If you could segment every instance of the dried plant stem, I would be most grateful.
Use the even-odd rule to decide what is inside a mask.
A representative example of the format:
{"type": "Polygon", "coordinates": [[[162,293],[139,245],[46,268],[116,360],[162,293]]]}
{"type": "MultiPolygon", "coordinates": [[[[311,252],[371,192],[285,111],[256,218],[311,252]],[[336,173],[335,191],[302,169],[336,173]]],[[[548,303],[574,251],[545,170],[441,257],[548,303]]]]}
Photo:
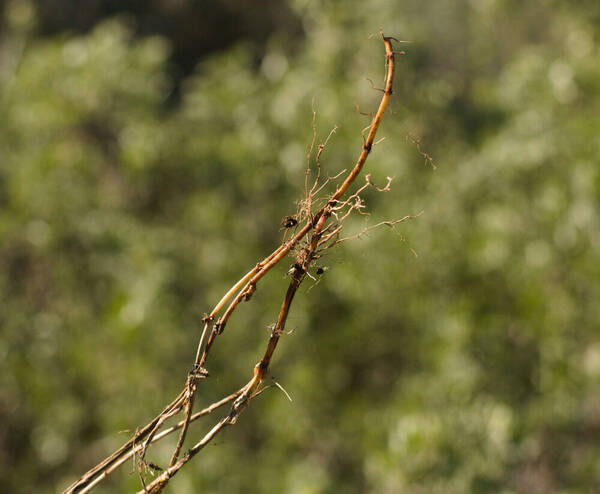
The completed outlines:
{"type": "MultiPolygon", "coordinates": [[[[99,483],[103,481],[109,475],[135,455],[141,453],[144,447],[142,443],[136,444],[133,439],[108,458],[116,457],[110,463],[103,468],[101,474],[98,475],[84,487],[73,491],[79,494],[84,494],[88,492],[99,483]]],[[[191,416],[190,422],[193,422],[202,417],[211,413],[215,410],[236,399],[239,395],[241,391],[236,392],[214,403],[191,416]]],[[[157,434],[152,438],[151,443],[158,441],[178,430],[182,428],[185,421],[181,421],[157,434]]],[[[140,438],[138,434],[134,439],[140,438]]],[[[84,480],[84,476],[80,480],[84,480]]],[[[103,465],[104,462],[98,465],[103,465]]]]}
{"type": "Polygon", "coordinates": [[[225,427],[234,423],[239,415],[259,389],[266,376],[271,358],[277,345],[280,336],[284,329],[293,298],[305,274],[299,272],[293,276],[291,280],[279,314],[277,322],[272,332],[263,358],[255,367],[252,379],[248,383],[235,401],[229,413],[225,416],[195,445],[178,461],[170,465],[170,467],[149,485],[138,493],[142,494],[146,493],[155,494],[161,492],[171,478],[225,427]]]}
{"type": "MultiPolygon", "coordinates": [[[[325,142],[318,146],[317,160],[318,172],[314,184],[309,190],[307,177],[305,181],[305,205],[300,214],[307,221],[292,238],[284,242],[268,256],[234,284],[203,320],[204,324],[197,349],[193,367],[189,374],[183,391],[154,419],[140,430],[118,450],[89,471],[76,482],[66,489],[63,494],[88,492],[132,456],[139,455],[138,470],[143,486],[141,493],[159,494],[172,477],[224,428],[235,423],[238,417],[253,398],[260,394],[273,356],[286,323],[291,305],[298,288],[307,274],[312,261],[319,257],[320,246],[332,238],[327,248],[335,244],[341,227],[340,221],[327,224],[330,217],[338,218],[336,213],[342,208],[350,208],[342,215],[342,220],[353,210],[359,210],[362,203],[358,191],[340,204],[340,200],[359,175],[371,151],[375,137],[391,97],[395,65],[392,39],[381,34],[385,48],[386,73],[383,94],[377,111],[373,117],[358,160],[343,182],[318,211],[312,214],[311,209],[315,195],[324,185],[319,186],[321,171],[319,160],[324,147],[335,130],[331,131],[325,142]],[[232,314],[242,301],[248,301],[256,289],[259,281],[293,249],[303,244],[302,248],[296,251],[295,263],[289,273],[291,278],[276,323],[273,328],[262,358],[254,368],[253,375],[247,384],[234,393],[193,415],[194,400],[199,381],[208,375],[204,368],[215,339],[223,332],[232,314]],[[141,469],[145,465],[144,458],[149,445],[177,430],[181,430],[168,467],[147,486],[144,482],[141,469]],[[233,402],[230,411],[215,424],[205,436],[179,458],[191,422],[228,402],[233,402]],[[184,419],[174,426],[159,432],[165,421],[184,409],[184,419]],[[223,314],[215,320],[223,309],[223,314]]],[[[372,184],[367,178],[367,186],[372,184]]],[[[314,146],[314,133],[311,151],[314,146]]]]}
{"type": "MultiPolygon", "coordinates": [[[[386,76],[386,85],[382,99],[377,112],[372,122],[370,131],[356,165],[326,205],[322,207],[312,220],[307,223],[304,228],[269,261],[273,266],[285,254],[314,227],[309,246],[297,256],[295,267],[275,326],[272,331],[263,357],[255,368],[253,377],[247,385],[245,390],[235,402],[229,414],[221,419],[199,443],[188,451],[180,461],[173,465],[148,486],[147,492],[154,494],[161,492],[168,482],[179,470],[188,461],[225,427],[233,423],[243,408],[242,403],[246,406],[265,378],[273,355],[285,326],[293,298],[305,276],[318,247],[323,229],[337,200],[344,194],[359,174],[371,150],[376,133],[392,93],[392,87],[394,68],[394,56],[390,38],[383,37],[386,50],[386,65],[388,69],[386,76]]],[[[262,277],[265,273],[260,269],[239,293],[220,320],[221,324],[226,323],[233,310],[242,299],[246,290],[262,277]]],[[[202,366],[211,343],[222,330],[217,322],[208,340],[205,353],[199,362],[202,366]]]]}
{"type": "Polygon", "coordinates": [[[392,38],[383,37],[386,51],[386,65],[387,69],[385,89],[383,91],[383,95],[378,109],[371,123],[369,133],[364,143],[362,151],[355,166],[343,183],[332,197],[332,201],[337,201],[347,190],[354,181],[361,170],[371,150],[378,129],[390,99],[393,89],[393,81],[395,66],[394,53],[391,42],[392,38]]]}
{"type": "Polygon", "coordinates": [[[138,440],[146,437],[154,428],[162,416],[183,403],[184,392],[181,392],[170,404],[165,407],[161,413],[145,426],[138,431],[135,436],[128,441],[116,451],[86,473],[79,479],[65,490],[62,494],[82,492],[82,489],[93,481],[95,476],[109,469],[122,457],[127,454],[138,440]]]}

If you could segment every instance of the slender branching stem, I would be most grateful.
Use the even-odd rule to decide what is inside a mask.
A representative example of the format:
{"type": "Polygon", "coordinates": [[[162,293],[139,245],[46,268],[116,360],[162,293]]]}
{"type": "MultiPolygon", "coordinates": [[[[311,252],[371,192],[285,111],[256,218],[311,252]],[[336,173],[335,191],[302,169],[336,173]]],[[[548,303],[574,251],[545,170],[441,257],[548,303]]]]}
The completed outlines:
{"type": "MultiPolygon", "coordinates": [[[[145,426],[136,431],[135,435],[120,448],[85,474],[65,490],[62,494],[86,493],[105,479],[117,468],[131,458],[138,456],[138,472],[142,479],[143,488],[140,493],[159,494],[174,475],[226,427],[234,423],[253,398],[260,394],[271,362],[281,336],[284,331],[287,319],[296,292],[308,273],[312,262],[320,257],[320,250],[336,245],[342,222],[354,209],[360,212],[363,203],[358,194],[372,184],[367,176],[367,184],[344,201],[339,202],[360,173],[373,147],[378,129],[391,97],[395,66],[392,38],[382,35],[385,50],[386,72],[382,98],[370,124],[363,132],[369,131],[367,137],[363,139],[363,147],[355,164],[344,180],[317,211],[311,212],[316,194],[334,178],[329,178],[319,185],[321,170],[320,157],[335,128],[330,133],[325,142],[319,145],[316,156],[317,170],[316,180],[309,190],[307,170],[303,216],[307,220],[291,238],[282,244],[235,283],[208,314],[203,318],[204,325],[198,344],[193,367],[188,376],[184,389],[161,413],[145,426]],[[207,374],[204,368],[212,347],[240,303],[250,299],[263,277],[295,248],[295,261],[289,273],[290,281],[276,323],[271,332],[263,357],[255,367],[250,380],[239,390],[195,414],[193,410],[198,384],[207,374]],[[149,445],[180,429],[179,437],[168,467],[154,480],[146,485],[143,479],[142,467],[147,466],[156,469],[155,465],[145,463],[144,458],[149,445]],[[232,403],[230,410],[193,446],[179,458],[191,422],[228,403],[232,403]],[[184,418],[175,425],[161,431],[165,421],[184,410],[184,418]]],[[[313,119],[313,141],[311,145],[311,153],[314,146],[316,133],[313,119]]],[[[395,222],[382,222],[391,227],[395,222]]],[[[387,186],[379,191],[389,190],[389,180],[387,186]]]]}

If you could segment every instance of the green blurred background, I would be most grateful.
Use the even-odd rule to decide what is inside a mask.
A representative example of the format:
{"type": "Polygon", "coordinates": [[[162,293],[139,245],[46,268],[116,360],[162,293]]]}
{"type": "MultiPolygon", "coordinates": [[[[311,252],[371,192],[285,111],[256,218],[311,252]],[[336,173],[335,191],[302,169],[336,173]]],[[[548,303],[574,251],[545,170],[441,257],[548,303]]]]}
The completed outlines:
{"type": "MultiPolygon", "coordinates": [[[[273,375],[293,397],[293,404],[276,388],[269,390],[170,483],[169,493],[599,493],[600,482],[600,3],[596,0],[495,0],[197,1],[1,1],[0,92],[0,486],[9,494],[57,492],[127,439],[130,431],[155,415],[181,389],[194,356],[202,317],[236,279],[279,244],[281,217],[294,213],[303,193],[306,154],[311,138],[312,105],[316,109],[318,141],[339,125],[321,160],[329,175],[351,166],[362,146],[360,131],[369,121],[355,110],[373,111],[380,96],[365,79],[383,79],[383,48],[377,30],[412,42],[399,59],[394,97],[367,168],[377,184],[394,175],[392,192],[366,195],[372,223],[425,210],[421,217],[394,230],[378,230],[329,252],[319,263],[326,269],[318,283],[306,280],[288,319],[294,334],[284,336],[272,366],[273,375]],[[406,136],[417,135],[438,168],[433,171],[406,136]]],[[[208,367],[212,377],[199,388],[198,408],[244,384],[263,349],[286,287],[287,260],[261,284],[251,303],[242,305],[215,346],[208,367]]],[[[94,493],[131,492],[140,486],[128,463],[94,493]]],[[[165,465],[174,444],[167,440],[151,450],[149,460],[165,465]]],[[[210,427],[219,414],[193,424],[189,444],[210,427]]],[[[348,233],[361,231],[361,217],[347,224],[348,233]]]]}

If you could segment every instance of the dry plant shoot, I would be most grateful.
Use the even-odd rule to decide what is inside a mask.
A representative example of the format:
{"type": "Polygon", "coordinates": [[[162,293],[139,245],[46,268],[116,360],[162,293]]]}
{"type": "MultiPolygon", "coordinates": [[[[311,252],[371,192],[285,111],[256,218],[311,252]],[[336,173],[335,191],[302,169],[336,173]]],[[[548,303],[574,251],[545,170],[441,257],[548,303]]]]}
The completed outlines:
{"type": "MultiPolygon", "coordinates": [[[[300,285],[307,278],[324,271],[314,264],[325,251],[346,240],[359,237],[371,229],[381,226],[393,227],[399,223],[417,216],[408,216],[370,226],[355,235],[342,236],[345,220],[355,213],[363,214],[365,206],[360,194],[370,187],[382,192],[389,191],[392,179],[388,177],[385,186],[377,187],[368,173],[355,192],[346,194],[359,177],[376,141],[376,136],[392,93],[395,68],[395,50],[393,44],[399,40],[381,35],[385,49],[385,82],[381,92],[381,100],[369,126],[363,132],[363,141],[360,155],[351,170],[331,177],[322,172],[321,155],[336,129],[332,130],[324,142],[317,145],[314,115],[313,120],[313,138],[308,158],[303,197],[294,216],[283,217],[281,226],[284,230],[283,242],[270,254],[254,266],[229,290],[203,318],[204,325],[198,342],[196,356],[181,392],[150,422],[137,428],[132,438],[116,451],[96,465],[65,490],[63,494],[85,494],[105,480],[119,467],[133,463],[141,484],[140,493],[157,494],[163,490],[171,478],[193,458],[225,428],[236,423],[243,411],[261,392],[269,387],[265,384],[271,361],[285,328],[292,303],[300,285]],[[198,388],[209,381],[207,367],[210,354],[217,340],[224,332],[230,319],[240,304],[249,301],[263,277],[290,254],[294,259],[288,272],[289,282],[276,322],[271,328],[264,353],[252,371],[249,381],[229,395],[195,412],[194,408],[198,388]],[[185,450],[183,446],[190,431],[190,423],[226,405],[230,407],[203,437],[194,439],[193,445],[185,450]],[[179,434],[169,465],[157,465],[146,459],[151,445],[173,433],[179,434]],[[180,415],[180,421],[166,428],[166,421],[180,415]],[[326,189],[333,184],[337,184],[334,193],[327,194],[326,189]]],[[[432,161],[428,154],[422,153],[426,161],[432,161]]],[[[420,150],[420,142],[411,137],[420,150]]]]}

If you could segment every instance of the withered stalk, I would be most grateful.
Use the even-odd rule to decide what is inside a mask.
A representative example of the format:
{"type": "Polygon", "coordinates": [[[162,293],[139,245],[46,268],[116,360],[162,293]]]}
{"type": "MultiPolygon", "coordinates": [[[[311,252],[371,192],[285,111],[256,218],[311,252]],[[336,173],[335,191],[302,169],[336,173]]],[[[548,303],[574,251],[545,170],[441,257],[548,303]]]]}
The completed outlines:
{"type": "MultiPolygon", "coordinates": [[[[315,190],[319,191],[320,163],[317,178],[307,197],[306,223],[296,233],[255,266],[235,284],[203,319],[204,323],[192,370],[188,375],[184,389],[157,417],[136,432],[135,436],[66,489],[63,494],[86,493],[108,477],[113,471],[135,455],[139,456],[138,467],[141,475],[145,454],[149,445],[180,429],[180,434],[169,465],[157,478],[143,488],[140,493],[159,494],[173,476],[224,428],[235,423],[239,415],[260,391],[287,320],[291,305],[298,288],[307,275],[312,261],[319,257],[320,246],[331,238],[331,232],[337,235],[341,229],[341,224],[328,223],[340,200],[359,175],[372,149],[377,132],[391,97],[395,66],[392,38],[382,35],[385,51],[386,72],[384,89],[377,111],[373,117],[359,157],[353,168],[322,207],[313,214],[310,210],[315,190]],[[304,247],[298,249],[294,264],[290,272],[290,281],[276,323],[271,332],[263,357],[255,367],[251,379],[239,390],[193,415],[195,396],[200,380],[206,376],[205,365],[214,342],[223,331],[231,316],[242,301],[249,300],[261,279],[293,249],[304,242],[304,247]],[[206,435],[179,458],[189,427],[191,422],[229,402],[233,402],[230,411],[217,422],[206,435]],[[160,432],[165,420],[184,410],[184,418],[177,424],[160,432]],[[225,307],[223,314],[217,317],[225,307]],[[324,232],[328,236],[323,239],[324,232]]],[[[324,148],[323,143],[319,147],[318,158],[324,148]]]]}

